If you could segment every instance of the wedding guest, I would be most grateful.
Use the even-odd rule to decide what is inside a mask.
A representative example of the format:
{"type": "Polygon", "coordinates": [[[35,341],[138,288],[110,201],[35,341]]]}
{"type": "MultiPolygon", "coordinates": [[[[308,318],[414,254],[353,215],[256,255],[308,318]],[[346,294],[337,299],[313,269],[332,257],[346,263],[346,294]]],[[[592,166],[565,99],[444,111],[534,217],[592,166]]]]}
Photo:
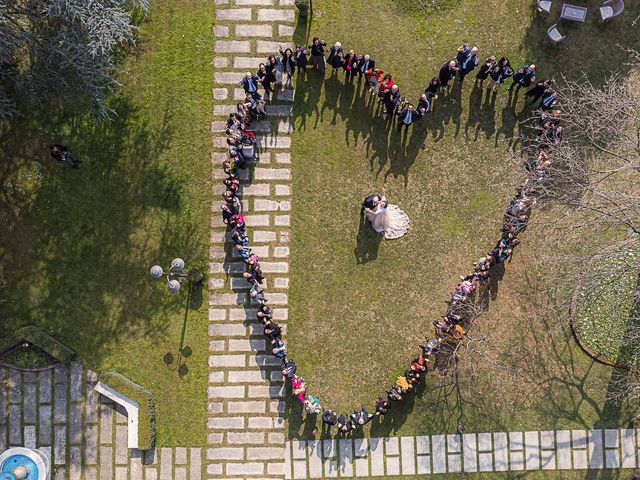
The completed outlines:
{"type": "Polygon", "coordinates": [[[240,80],[239,84],[244,88],[245,94],[249,94],[253,96],[257,94],[259,79],[257,75],[254,75],[250,72],[246,72],[245,77],[240,80]]]}
{"type": "Polygon", "coordinates": [[[266,67],[267,71],[272,73],[275,80],[274,83],[279,84],[282,82],[282,78],[284,70],[284,65],[281,56],[274,55],[270,55],[267,60],[266,67]]]}
{"type": "Polygon", "coordinates": [[[343,68],[345,71],[345,81],[352,81],[355,77],[355,75],[357,70],[358,60],[354,50],[350,50],[346,56],[344,57],[343,68]]]}
{"type": "Polygon", "coordinates": [[[238,179],[233,175],[229,175],[224,181],[224,183],[228,190],[231,191],[234,195],[238,190],[240,185],[238,179]]]}
{"type": "Polygon", "coordinates": [[[481,83],[493,72],[497,64],[497,60],[496,60],[495,56],[489,56],[483,63],[480,67],[478,72],[476,75],[476,79],[481,81],[481,83]]]}
{"type": "Polygon", "coordinates": [[[401,96],[398,85],[394,84],[391,88],[386,91],[383,97],[383,102],[386,108],[385,114],[389,115],[393,115],[400,101],[401,96]]]}
{"type": "Polygon", "coordinates": [[[440,349],[441,341],[438,337],[434,339],[430,339],[425,345],[419,345],[423,350],[423,356],[425,359],[429,357],[433,354],[438,352],[440,349]]]}
{"type": "Polygon", "coordinates": [[[544,95],[552,92],[552,79],[546,79],[536,83],[532,88],[525,93],[525,97],[531,97],[531,104],[534,104],[544,95]]]}
{"type": "Polygon", "coordinates": [[[460,82],[463,82],[466,75],[470,74],[478,65],[478,47],[472,47],[469,52],[462,61],[458,61],[459,67],[458,75],[460,82]]]}
{"type": "Polygon", "coordinates": [[[404,126],[407,131],[410,125],[420,118],[420,114],[414,108],[413,104],[409,103],[405,108],[397,112],[398,117],[399,121],[398,131],[401,131],[404,126]]]}
{"type": "Polygon", "coordinates": [[[382,397],[379,397],[379,398],[376,403],[375,408],[375,415],[378,416],[386,414],[389,410],[390,406],[389,402],[382,397]]]}
{"type": "Polygon", "coordinates": [[[376,68],[368,78],[370,89],[369,87],[369,92],[374,96],[379,94],[379,89],[380,85],[384,80],[384,69],[376,68]]]}
{"type": "Polygon", "coordinates": [[[280,339],[272,339],[271,342],[271,350],[272,354],[278,358],[282,359],[286,357],[286,346],[284,342],[280,339]]]}
{"type": "Polygon", "coordinates": [[[282,329],[277,323],[271,322],[265,326],[264,329],[264,334],[270,341],[275,340],[281,337],[282,329]]]}
{"type": "Polygon", "coordinates": [[[321,412],[322,408],[318,398],[312,395],[308,395],[306,399],[304,404],[306,413],[309,414],[317,414],[321,412]]]}
{"type": "Polygon", "coordinates": [[[419,98],[417,107],[416,109],[420,117],[423,117],[430,109],[430,103],[426,94],[424,92],[419,98]]]}
{"type": "Polygon", "coordinates": [[[302,378],[296,375],[291,378],[292,388],[292,395],[298,398],[299,401],[304,404],[306,393],[306,384],[302,378]]]}
{"type": "Polygon", "coordinates": [[[222,204],[221,206],[223,221],[223,223],[229,225],[232,219],[233,215],[233,213],[226,204],[222,204]]]}
{"type": "Polygon", "coordinates": [[[518,69],[516,73],[512,76],[513,81],[509,88],[509,91],[512,91],[515,86],[516,88],[516,95],[521,87],[529,87],[536,79],[536,68],[534,64],[527,66],[523,66],[518,69]]]}
{"type": "Polygon", "coordinates": [[[333,46],[330,47],[330,52],[327,61],[328,64],[332,66],[332,73],[336,73],[338,69],[342,67],[343,63],[344,55],[344,51],[340,42],[336,42],[333,46]]]}
{"type": "Polygon", "coordinates": [[[246,279],[249,284],[253,285],[258,284],[262,284],[264,279],[264,277],[262,277],[261,272],[259,269],[252,269],[252,270],[244,272],[243,272],[242,276],[246,279]]]}
{"type": "Polygon", "coordinates": [[[284,359],[281,362],[281,373],[283,377],[291,379],[295,374],[297,367],[295,363],[291,360],[287,361],[288,360],[284,359]]]}
{"type": "Polygon", "coordinates": [[[272,316],[272,312],[271,308],[265,305],[262,305],[258,310],[256,313],[257,320],[264,324],[266,322],[271,320],[272,316]]]}
{"type": "Polygon", "coordinates": [[[338,417],[335,411],[327,409],[325,409],[322,414],[322,422],[331,427],[337,425],[338,421],[338,417]]]}
{"type": "Polygon", "coordinates": [[[361,82],[363,74],[368,81],[367,75],[372,75],[375,68],[375,60],[371,58],[369,54],[364,54],[360,59],[357,65],[358,77],[358,82],[361,82]]]}
{"type": "Polygon", "coordinates": [[[401,401],[403,397],[402,394],[401,390],[399,389],[394,385],[391,389],[386,392],[387,394],[387,398],[389,402],[394,401],[401,401]]]}
{"type": "Polygon", "coordinates": [[[362,426],[369,422],[373,417],[367,411],[363,405],[360,410],[361,411],[355,410],[350,416],[351,420],[357,425],[362,426]]]}
{"type": "Polygon", "coordinates": [[[488,83],[486,89],[489,90],[497,91],[504,82],[513,75],[513,71],[510,65],[510,60],[506,57],[502,57],[497,63],[493,70],[491,74],[491,79],[488,83]]]}
{"type": "Polygon", "coordinates": [[[308,57],[310,53],[305,47],[304,45],[298,45],[294,54],[294,60],[295,60],[298,72],[306,72],[306,68],[309,62],[308,57]]]}
{"type": "Polygon", "coordinates": [[[265,91],[265,96],[268,100],[273,92],[272,85],[275,81],[275,75],[273,69],[267,70],[265,63],[260,63],[258,71],[256,75],[257,76],[265,91]]]}
{"type": "Polygon", "coordinates": [[[455,77],[458,71],[458,68],[456,60],[452,60],[449,62],[444,63],[440,69],[438,77],[439,77],[441,85],[439,86],[443,89],[449,89],[449,81],[455,77]]]}
{"type": "Polygon", "coordinates": [[[347,419],[344,415],[341,415],[338,419],[337,426],[339,433],[345,434],[348,433],[354,429],[355,427],[351,421],[347,419]]]}
{"type": "Polygon", "coordinates": [[[295,58],[291,49],[292,48],[287,48],[283,51],[280,45],[279,50],[282,57],[283,70],[283,74],[286,74],[287,77],[286,82],[283,82],[283,90],[286,85],[291,85],[293,76],[295,72],[296,66],[295,58]]]}
{"type": "Polygon", "coordinates": [[[250,247],[246,247],[242,245],[239,244],[235,246],[235,248],[239,256],[243,259],[247,260],[252,253],[252,251],[250,247]]]}
{"type": "Polygon", "coordinates": [[[384,103],[383,97],[395,84],[391,75],[387,73],[383,75],[381,79],[378,80],[378,90],[377,94],[380,99],[380,103],[384,103]]]}
{"type": "Polygon", "coordinates": [[[311,44],[309,45],[309,49],[311,54],[311,58],[313,69],[317,70],[322,73],[324,73],[326,68],[324,56],[326,43],[318,37],[314,37],[311,44]]]}
{"type": "Polygon", "coordinates": [[[258,119],[261,119],[267,116],[266,107],[266,103],[259,95],[255,95],[247,94],[245,102],[245,106],[248,108],[249,112],[253,115],[258,119]]]}
{"type": "Polygon", "coordinates": [[[228,190],[223,193],[223,197],[227,205],[232,212],[232,214],[242,213],[242,204],[238,197],[237,197],[233,191],[228,190]]]}

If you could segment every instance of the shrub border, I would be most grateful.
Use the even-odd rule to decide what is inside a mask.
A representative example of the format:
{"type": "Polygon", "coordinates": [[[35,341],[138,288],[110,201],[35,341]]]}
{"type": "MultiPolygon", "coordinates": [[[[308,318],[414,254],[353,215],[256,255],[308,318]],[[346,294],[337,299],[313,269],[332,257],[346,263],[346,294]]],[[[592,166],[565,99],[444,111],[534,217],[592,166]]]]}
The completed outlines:
{"type": "Polygon", "coordinates": [[[138,403],[138,448],[141,450],[148,450],[154,448],[156,436],[155,419],[155,406],[153,394],[145,388],[135,383],[123,375],[113,370],[107,370],[99,375],[99,380],[109,386],[138,403]]]}

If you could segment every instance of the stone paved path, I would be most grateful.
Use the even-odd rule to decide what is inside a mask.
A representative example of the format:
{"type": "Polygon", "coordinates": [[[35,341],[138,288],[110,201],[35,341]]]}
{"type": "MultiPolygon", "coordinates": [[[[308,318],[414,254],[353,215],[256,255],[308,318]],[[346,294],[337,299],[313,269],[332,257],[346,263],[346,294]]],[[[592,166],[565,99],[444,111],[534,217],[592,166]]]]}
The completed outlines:
{"type": "Polygon", "coordinates": [[[39,372],[26,372],[0,367],[0,453],[10,446],[23,446],[42,449],[50,454],[52,463],[52,480],[143,480],[159,479],[164,480],[201,480],[203,476],[202,448],[165,448],[147,452],[144,458],[141,450],[127,450],[127,419],[125,410],[95,392],[96,374],[73,362],[69,367],[59,366],[54,370],[39,372]]]}
{"type": "MultiPolygon", "coordinates": [[[[284,478],[285,469],[284,399],[284,390],[277,359],[265,351],[265,341],[253,307],[247,299],[248,284],[241,276],[245,264],[231,254],[231,243],[226,240],[219,207],[223,185],[220,181],[214,188],[213,195],[209,290],[209,329],[210,341],[208,403],[209,414],[206,465],[207,477],[255,478],[284,478]]],[[[291,190],[290,152],[290,118],[294,91],[288,88],[277,93],[267,108],[268,120],[252,123],[250,129],[256,132],[260,148],[259,161],[242,178],[241,194],[252,250],[259,256],[262,270],[266,275],[265,289],[276,320],[285,328],[287,319],[291,190]]],[[[245,97],[243,91],[237,84],[247,70],[252,71],[281,45],[290,46],[293,34],[294,0],[216,0],[215,51],[213,145],[212,166],[214,179],[225,178],[221,163],[226,157],[224,128],[227,114],[236,111],[235,103],[245,97]]]]}
{"type": "Polygon", "coordinates": [[[571,430],[481,433],[423,436],[394,437],[363,439],[341,439],[287,442],[287,457],[285,477],[289,479],[394,476],[437,474],[464,472],[488,472],[550,470],[585,470],[635,468],[638,464],[638,449],[640,445],[640,430],[626,429],[571,430]]]}

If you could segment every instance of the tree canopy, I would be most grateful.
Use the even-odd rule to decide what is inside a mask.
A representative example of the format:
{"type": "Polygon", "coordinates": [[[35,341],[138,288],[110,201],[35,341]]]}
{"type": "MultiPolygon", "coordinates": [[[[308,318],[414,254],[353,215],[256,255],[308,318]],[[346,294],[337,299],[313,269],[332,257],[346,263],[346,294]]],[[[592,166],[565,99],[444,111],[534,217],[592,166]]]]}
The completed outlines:
{"type": "Polygon", "coordinates": [[[137,29],[135,18],[148,9],[148,0],[1,0],[0,5],[0,120],[18,112],[23,100],[63,103],[69,97],[84,99],[99,116],[105,116],[109,113],[104,101],[117,84],[113,74],[118,52],[125,46],[134,44],[137,29]]]}

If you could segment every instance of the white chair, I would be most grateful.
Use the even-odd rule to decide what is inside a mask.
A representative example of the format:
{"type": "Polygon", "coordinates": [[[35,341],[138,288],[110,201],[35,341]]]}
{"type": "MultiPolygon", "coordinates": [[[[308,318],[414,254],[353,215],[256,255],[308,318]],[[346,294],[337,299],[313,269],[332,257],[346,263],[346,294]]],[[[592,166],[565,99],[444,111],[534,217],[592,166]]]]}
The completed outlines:
{"type": "Polygon", "coordinates": [[[547,36],[550,40],[553,43],[557,43],[561,41],[566,37],[560,33],[560,32],[557,28],[557,24],[553,24],[547,31],[547,36]]]}
{"type": "Polygon", "coordinates": [[[552,1],[550,0],[537,0],[537,8],[539,12],[550,13],[550,12],[552,5],[552,1]]]}
{"type": "Polygon", "coordinates": [[[608,20],[620,14],[624,11],[624,0],[606,0],[600,8],[600,12],[602,21],[608,20]]]}

